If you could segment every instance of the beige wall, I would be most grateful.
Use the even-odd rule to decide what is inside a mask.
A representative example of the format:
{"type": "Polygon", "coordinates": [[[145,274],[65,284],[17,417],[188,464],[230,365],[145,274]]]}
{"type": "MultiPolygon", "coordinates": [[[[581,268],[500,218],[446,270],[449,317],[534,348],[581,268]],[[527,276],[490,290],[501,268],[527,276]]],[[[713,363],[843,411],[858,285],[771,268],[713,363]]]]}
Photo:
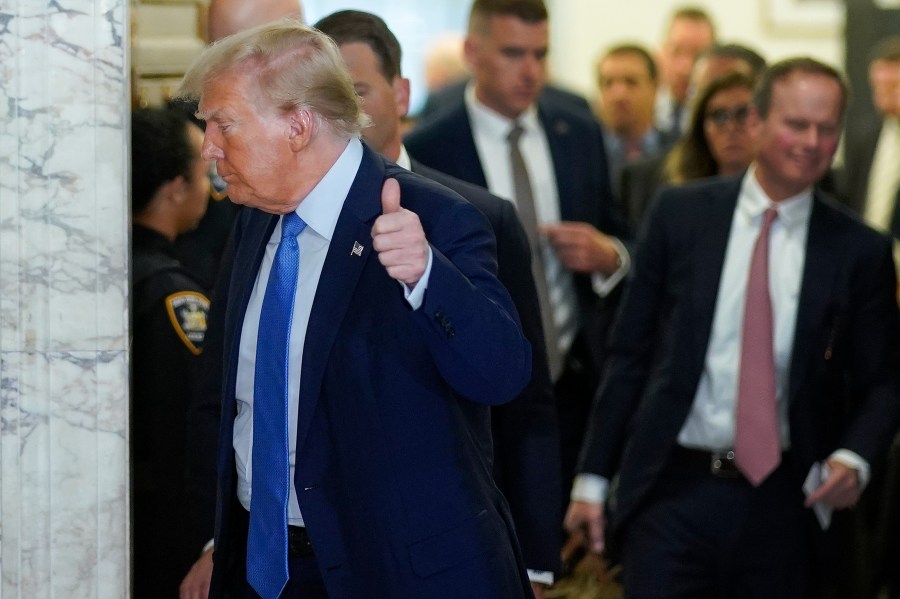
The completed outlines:
{"type": "Polygon", "coordinates": [[[674,8],[686,4],[699,6],[707,10],[716,22],[720,40],[745,44],[753,47],[770,61],[801,54],[806,54],[838,66],[842,65],[844,53],[842,3],[838,0],[604,0],[547,0],[551,15],[551,41],[550,66],[554,81],[589,96],[594,95],[594,84],[591,73],[595,57],[608,46],[625,41],[636,41],[653,50],[660,42],[668,19],[674,8]]]}

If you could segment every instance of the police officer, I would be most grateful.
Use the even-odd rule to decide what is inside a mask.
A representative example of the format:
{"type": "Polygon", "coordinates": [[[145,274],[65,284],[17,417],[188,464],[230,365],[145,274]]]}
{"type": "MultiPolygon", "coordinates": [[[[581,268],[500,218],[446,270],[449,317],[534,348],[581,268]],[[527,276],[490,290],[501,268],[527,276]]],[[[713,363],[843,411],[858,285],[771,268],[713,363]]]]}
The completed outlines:
{"type": "Polygon", "coordinates": [[[209,196],[208,164],[199,157],[204,133],[176,110],[144,109],[132,113],[132,223],[133,377],[131,435],[133,478],[133,530],[134,598],[164,599],[178,597],[179,584],[212,535],[211,516],[190,513],[185,460],[188,433],[186,423],[188,399],[204,340],[209,302],[197,280],[178,261],[173,240],[180,234],[195,228],[206,210],[209,196]]]}

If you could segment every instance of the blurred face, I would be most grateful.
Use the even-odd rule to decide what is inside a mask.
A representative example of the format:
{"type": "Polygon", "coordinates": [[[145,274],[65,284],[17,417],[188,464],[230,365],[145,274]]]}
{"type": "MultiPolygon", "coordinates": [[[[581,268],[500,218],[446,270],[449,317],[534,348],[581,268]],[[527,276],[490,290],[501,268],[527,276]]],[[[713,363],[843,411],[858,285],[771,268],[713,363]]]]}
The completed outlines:
{"type": "Polygon", "coordinates": [[[676,100],[683,103],[686,99],[692,67],[696,56],[713,43],[713,32],[708,23],[698,20],[681,18],[674,20],[669,30],[667,38],[661,49],[659,59],[662,75],[676,100]]]}
{"type": "Polygon", "coordinates": [[[535,101],[545,82],[548,45],[548,28],[547,21],[531,24],[512,16],[494,16],[489,18],[487,34],[472,33],[468,36],[465,43],[465,54],[473,74],[478,99],[491,109],[511,119],[515,119],[535,101]]]}
{"type": "Polygon", "coordinates": [[[227,184],[226,192],[232,201],[274,213],[282,213],[295,208],[294,189],[288,184],[295,167],[291,145],[291,113],[280,113],[260,96],[255,78],[241,71],[231,70],[215,78],[204,86],[199,105],[199,114],[207,123],[203,147],[203,159],[215,161],[218,174],[227,184]]]}
{"type": "Polygon", "coordinates": [[[900,117],[900,61],[875,60],[869,67],[869,79],[875,106],[882,115],[900,117]]]}
{"type": "Polygon", "coordinates": [[[705,87],[714,80],[733,72],[739,72],[751,77],[753,76],[752,68],[748,63],[740,59],[729,57],[708,56],[697,60],[691,72],[688,94],[689,100],[699,95],[705,87]]]}
{"type": "Polygon", "coordinates": [[[824,75],[795,72],[774,83],[769,114],[764,120],[751,111],[751,125],[758,140],[757,168],[756,175],[761,185],[772,200],[779,201],[799,193],[819,180],[829,168],[840,137],[842,94],[838,82],[824,75]]]}
{"type": "Polygon", "coordinates": [[[202,146],[204,137],[203,131],[192,123],[188,123],[188,129],[190,142],[194,150],[194,158],[191,168],[191,180],[185,181],[182,220],[179,227],[180,232],[192,230],[196,228],[206,211],[208,205],[210,188],[209,169],[210,163],[201,157],[202,146]]]}
{"type": "Polygon", "coordinates": [[[721,175],[737,174],[745,169],[753,159],[755,147],[747,124],[748,112],[751,99],[751,91],[743,87],[733,87],[716,92],[708,101],[704,116],[704,133],[711,152],[721,175]]]}
{"type": "Polygon", "coordinates": [[[656,84],[651,78],[645,61],[640,55],[632,53],[617,53],[605,57],[601,62],[598,69],[602,119],[607,126],[618,134],[630,137],[640,137],[652,126],[654,105],[656,92],[656,84]]]}
{"type": "Polygon", "coordinates": [[[362,108],[371,118],[373,124],[362,131],[364,140],[378,152],[395,161],[399,155],[401,142],[400,119],[408,112],[409,81],[400,77],[394,77],[394,81],[388,81],[382,72],[380,61],[369,45],[361,42],[341,44],[340,51],[351,75],[356,92],[362,99],[362,108]]]}

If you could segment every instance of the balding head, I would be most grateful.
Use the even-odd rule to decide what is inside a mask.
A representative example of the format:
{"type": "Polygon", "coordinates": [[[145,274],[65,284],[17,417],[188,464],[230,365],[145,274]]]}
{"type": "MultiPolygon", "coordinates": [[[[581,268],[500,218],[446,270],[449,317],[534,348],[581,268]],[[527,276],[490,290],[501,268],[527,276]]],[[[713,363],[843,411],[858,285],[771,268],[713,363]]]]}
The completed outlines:
{"type": "Polygon", "coordinates": [[[302,22],[302,8],[300,0],[255,0],[251,2],[244,0],[211,0],[209,8],[208,25],[209,43],[241,31],[286,17],[299,18],[302,22]]]}

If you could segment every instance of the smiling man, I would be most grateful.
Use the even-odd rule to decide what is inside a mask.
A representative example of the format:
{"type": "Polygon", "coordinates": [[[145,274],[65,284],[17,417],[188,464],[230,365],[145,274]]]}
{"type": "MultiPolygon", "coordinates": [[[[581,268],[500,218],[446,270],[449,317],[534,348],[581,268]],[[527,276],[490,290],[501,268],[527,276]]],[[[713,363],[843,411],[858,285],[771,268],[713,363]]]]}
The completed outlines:
{"type": "Polygon", "coordinates": [[[759,144],[757,159],[741,179],[714,179],[661,192],[636,251],[635,268],[612,339],[610,365],[598,397],[566,521],[569,530],[586,533],[593,551],[603,550],[607,485],[618,474],[615,508],[610,516],[611,536],[622,550],[625,591],[630,598],[758,597],[792,599],[828,597],[822,588],[836,568],[827,559],[836,540],[829,520],[857,502],[875,463],[882,459],[897,429],[900,333],[890,241],[839,209],[813,187],[828,170],[839,139],[848,90],[843,79],[832,67],[801,57],[774,64],[762,77],[747,119],[759,144]]]}

